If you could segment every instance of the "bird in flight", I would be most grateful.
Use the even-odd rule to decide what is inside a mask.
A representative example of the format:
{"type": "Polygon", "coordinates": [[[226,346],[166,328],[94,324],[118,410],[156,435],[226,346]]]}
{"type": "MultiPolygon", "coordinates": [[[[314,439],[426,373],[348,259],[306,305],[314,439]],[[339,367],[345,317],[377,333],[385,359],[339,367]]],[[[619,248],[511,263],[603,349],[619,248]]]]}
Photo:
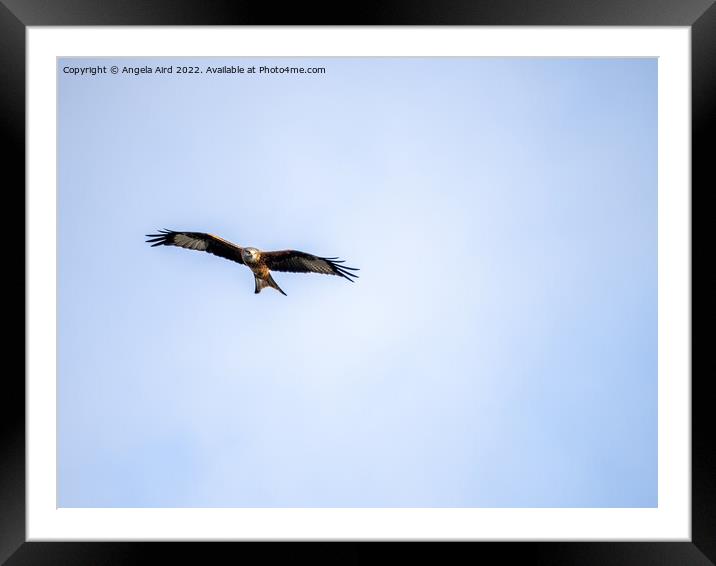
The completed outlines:
{"type": "Polygon", "coordinates": [[[329,274],[342,277],[352,282],[359,276],[353,273],[359,269],[340,265],[344,261],[337,258],[326,258],[295,250],[263,251],[253,247],[242,247],[212,234],[197,232],[184,232],[163,229],[157,234],[147,234],[148,241],[153,247],[163,245],[207,252],[220,257],[245,265],[251,269],[255,278],[255,293],[259,294],[263,288],[270,287],[285,295],[287,295],[272,278],[271,271],[329,274]]]}

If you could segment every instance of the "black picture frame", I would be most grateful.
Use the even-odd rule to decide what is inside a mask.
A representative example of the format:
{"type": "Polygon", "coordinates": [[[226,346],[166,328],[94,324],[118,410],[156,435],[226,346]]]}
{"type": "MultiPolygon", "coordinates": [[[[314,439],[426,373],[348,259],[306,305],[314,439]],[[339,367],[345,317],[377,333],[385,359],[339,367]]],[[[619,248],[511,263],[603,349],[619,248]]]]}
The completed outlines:
{"type": "MultiPolygon", "coordinates": [[[[443,3],[439,0],[362,2],[344,12],[298,4],[278,10],[274,4],[223,0],[208,2],[196,0],[118,0],[103,2],[87,0],[0,0],[0,111],[3,140],[2,168],[6,197],[24,195],[25,171],[25,44],[27,26],[228,25],[454,25],[657,26],[686,26],[691,28],[692,84],[692,198],[699,186],[701,191],[716,186],[709,145],[716,108],[716,8],[712,0],[604,0],[600,2],[560,0],[483,2],[464,0],[443,3]]],[[[24,564],[126,564],[166,562],[179,559],[211,564],[228,550],[236,560],[246,559],[247,553],[261,552],[261,560],[296,560],[302,558],[354,564],[398,554],[403,561],[414,552],[424,558],[437,560],[452,552],[467,553],[468,560],[493,555],[502,562],[513,560],[531,564],[607,564],[614,565],[657,564],[716,564],[716,447],[710,429],[709,375],[692,371],[692,530],[691,542],[529,542],[419,543],[409,544],[362,542],[315,543],[307,542],[264,543],[138,542],[25,542],[25,377],[6,369],[2,390],[5,402],[0,413],[0,562],[13,566],[24,564]]],[[[6,271],[14,276],[6,279],[9,291],[20,285],[16,270],[6,271]]],[[[24,197],[18,206],[25,211],[24,197]]],[[[8,296],[6,303],[19,303],[8,296]]],[[[23,269],[23,297],[26,282],[23,269]]]]}

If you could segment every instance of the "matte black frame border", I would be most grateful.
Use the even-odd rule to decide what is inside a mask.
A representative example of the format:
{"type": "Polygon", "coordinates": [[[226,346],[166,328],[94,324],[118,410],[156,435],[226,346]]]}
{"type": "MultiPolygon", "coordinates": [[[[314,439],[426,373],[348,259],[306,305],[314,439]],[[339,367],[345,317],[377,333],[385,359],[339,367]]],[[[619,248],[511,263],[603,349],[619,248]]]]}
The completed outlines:
{"type": "MultiPolygon", "coordinates": [[[[274,4],[232,0],[115,0],[104,2],[89,0],[0,0],[0,115],[5,149],[0,162],[7,198],[25,194],[25,31],[26,26],[152,25],[486,25],[645,26],[691,26],[692,39],[692,201],[697,187],[703,192],[716,186],[709,146],[716,110],[716,6],[713,0],[538,0],[475,1],[397,0],[359,2],[344,11],[298,3],[278,10],[274,4]]],[[[690,542],[500,542],[399,544],[374,542],[319,543],[305,542],[268,543],[132,542],[25,542],[25,377],[8,371],[3,382],[3,409],[0,413],[0,562],[15,566],[26,564],[128,564],[165,562],[175,557],[206,564],[218,560],[227,549],[237,560],[257,550],[263,559],[292,560],[303,558],[355,564],[368,559],[399,557],[404,560],[416,549],[422,558],[439,560],[452,551],[466,552],[469,558],[497,557],[501,562],[517,560],[532,564],[567,565],[716,564],[716,444],[709,430],[712,403],[708,396],[710,376],[692,370],[692,538],[690,542]]],[[[10,290],[19,285],[16,277],[8,281],[10,290]]],[[[27,303],[25,272],[23,268],[23,294],[27,303]]],[[[19,205],[26,217],[24,197],[19,205]]]]}

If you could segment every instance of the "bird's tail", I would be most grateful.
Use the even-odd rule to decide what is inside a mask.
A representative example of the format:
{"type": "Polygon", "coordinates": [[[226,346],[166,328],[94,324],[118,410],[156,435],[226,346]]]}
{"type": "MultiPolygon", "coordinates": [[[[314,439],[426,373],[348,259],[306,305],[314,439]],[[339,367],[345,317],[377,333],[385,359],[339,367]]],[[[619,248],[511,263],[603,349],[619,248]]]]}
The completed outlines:
{"type": "Polygon", "coordinates": [[[255,276],[255,292],[256,294],[260,293],[263,288],[270,287],[275,289],[285,296],[287,296],[285,292],[281,289],[269,273],[268,277],[265,279],[260,278],[257,276],[255,276]]]}

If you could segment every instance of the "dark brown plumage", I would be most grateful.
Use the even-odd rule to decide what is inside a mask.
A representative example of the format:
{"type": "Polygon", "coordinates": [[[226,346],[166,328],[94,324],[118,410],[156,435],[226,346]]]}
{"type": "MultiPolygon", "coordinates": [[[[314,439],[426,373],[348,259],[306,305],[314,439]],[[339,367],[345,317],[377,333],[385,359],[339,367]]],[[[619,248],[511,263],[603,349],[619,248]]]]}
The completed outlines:
{"type": "Polygon", "coordinates": [[[153,247],[165,245],[206,252],[245,265],[251,269],[255,277],[255,293],[259,293],[264,287],[271,287],[286,295],[273,279],[269,271],[276,271],[300,273],[315,273],[339,276],[352,282],[358,275],[353,273],[359,269],[341,265],[344,261],[337,258],[326,258],[295,250],[286,250],[265,252],[252,247],[242,247],[212,234],[197,232],[188,232],[168,230],[159,230],[159,234],[148,234],[148,241],[153,247]]]}

